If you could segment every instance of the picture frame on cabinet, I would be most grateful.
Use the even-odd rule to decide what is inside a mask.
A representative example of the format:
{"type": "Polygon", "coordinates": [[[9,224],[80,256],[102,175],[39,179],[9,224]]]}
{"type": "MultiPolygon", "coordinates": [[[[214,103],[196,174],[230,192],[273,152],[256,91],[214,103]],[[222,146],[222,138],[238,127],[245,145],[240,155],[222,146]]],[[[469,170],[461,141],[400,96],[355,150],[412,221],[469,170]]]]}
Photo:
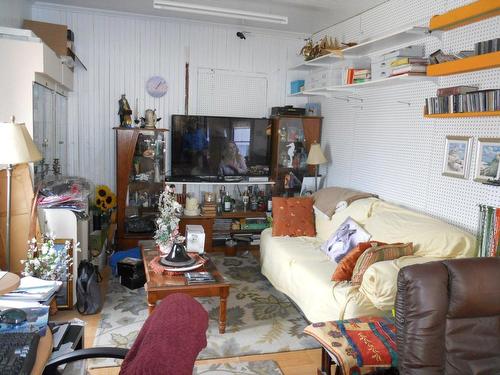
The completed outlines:
{"type": "Polygon", "coordinates": [[[475,175],[474,180],[478,182],[485,182],[489,180],[500,180],[500,138],[479,138],[477,147],[476,162],[475,175]]]}
{"type": "Polygon", "coordinates": [[[472,137],[460,136],[446,136],[445,149],[443,160],[442,175],[452,177],[460,178],[464,179],[467,178],[470,162],[470,157],[472,145],[472,137]]]}
{"type": "MultiPolygon", "coordinates": [[[[301,186],[300,196],[307,196],[312,195],[315,191],[315,177],[303,177],[303,178],[301,186]]],[[[324,180],[324,176],[319,176],[317,177],[318,181],[318,190],[320,190],[323,186],[324,180]]]]}

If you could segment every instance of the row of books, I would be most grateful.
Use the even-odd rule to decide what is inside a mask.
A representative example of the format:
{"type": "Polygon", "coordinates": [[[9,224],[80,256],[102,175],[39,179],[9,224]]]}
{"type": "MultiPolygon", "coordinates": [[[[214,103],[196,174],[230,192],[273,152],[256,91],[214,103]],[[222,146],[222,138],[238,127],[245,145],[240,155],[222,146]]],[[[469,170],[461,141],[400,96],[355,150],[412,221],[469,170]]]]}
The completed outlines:
{"type": "Polygon", "coordinates": [[[470,92],[463,94],[459,94],[426,98],[425,102],[426,106],[426,113],[429,114],[464,113],[471,112],[487,112],[500,110],[500,89],[496,89],[494,90],[483,90],[470,92]]]}
{"type": "Polygon", "coordinates": [[[480,211],[478,235],[478,256],[484,257],[491,256],[500,256],[500,208],[483,205],[480,205],[480,211]]]}
{"type": "Polygon", "coordinates": [[[483,41],[481,42],[475,43],[474,48],[475,46],[474,51],[476,55],[486,54],[489,53],[496,52],[500,51],[500,38],[496,38],[487,41],[483,41]]]}
{"type": "Polygon", "coordinates": [[[371,79],[371,74],[369,69],[360,69],[348,68],[344,73],[342,78],[342,82],[345,84],[352,84],[361,83],[367,81],[371,79]]]}

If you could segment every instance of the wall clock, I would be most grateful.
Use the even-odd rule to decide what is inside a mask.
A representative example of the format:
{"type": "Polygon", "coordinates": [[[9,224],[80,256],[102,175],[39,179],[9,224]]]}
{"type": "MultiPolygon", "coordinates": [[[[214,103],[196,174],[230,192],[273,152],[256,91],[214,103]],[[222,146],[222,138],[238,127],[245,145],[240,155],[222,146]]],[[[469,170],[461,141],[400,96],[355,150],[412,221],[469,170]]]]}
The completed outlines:
{"type": "Polygon", "coordinates": [[[146,89],[149,94],[150,95],[157,98],[161,97],[165,95],[168,89],[168,86],[166,81],[163,77],[159,76],[153,76],[147,80],[146,85],[146,89]]]}

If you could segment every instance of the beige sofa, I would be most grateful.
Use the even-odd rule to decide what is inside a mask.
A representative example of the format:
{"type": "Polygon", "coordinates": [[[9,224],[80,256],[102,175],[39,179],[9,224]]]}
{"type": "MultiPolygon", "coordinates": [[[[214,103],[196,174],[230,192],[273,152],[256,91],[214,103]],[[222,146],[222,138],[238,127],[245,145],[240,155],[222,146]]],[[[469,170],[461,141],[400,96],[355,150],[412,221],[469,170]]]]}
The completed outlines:
{"type": "Polygon", "coordinates": [[[440,259],[475,256],[476,249],[474,236],[447,223],[375,198],[367,198],[355,201],[343,210],[334,214],[331,219],[318,212],[315,215],[316,237],[272,237],[272,229],[266,229],[261,235],[260,258],[262,272],[276,288],[290,297],[299,307],[310,322],[316,322],[343,319],[369,315],[376,316],[390,314],[395,300],[397,274],[400,268],[410,264],[421,263],[440,259]],[[376,263],[367,270],[359,287],[352,286],[349,282],[332,282],[331,278],[336,266],[325,254],[320,251],[320,247],[349,215],[372,235],[371,239],[388,243],[401,242],[413,242],[415,251],[414,255],[400,258],[395,260],[376,263]]]}

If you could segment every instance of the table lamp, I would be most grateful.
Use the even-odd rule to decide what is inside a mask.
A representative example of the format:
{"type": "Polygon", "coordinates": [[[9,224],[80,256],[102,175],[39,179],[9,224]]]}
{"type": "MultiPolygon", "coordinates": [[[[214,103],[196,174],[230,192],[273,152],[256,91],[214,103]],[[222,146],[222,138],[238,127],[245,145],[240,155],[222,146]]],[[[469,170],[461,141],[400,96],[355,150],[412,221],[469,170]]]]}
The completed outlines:
{"type": "Polygon", "coordinates": [[[308,156],[306,163],[309,165],[314,165],[315,167],[315,191],[317,191],[318,187],[317,177],[318,175],[318,165],[328,162],[324,155],[321,149],[320,144],[316,143],[313,143],[310,148],[308,156]]]}
{"type": "Polygon", "coordinates": [[[6,218],[6,240],[5,244],[6,254],[6,269],[10,271],[10,232],[11,210],[11,195],[12,173],[15,165],[18,164],[36,161],[42,159],[42,156],[38,150],[26,128],[24,123],[19,124],[15,123],[15,117],[12,115],[10,123],[0,123],[0,164],[7,164],[7,195],[6,218]]]}

